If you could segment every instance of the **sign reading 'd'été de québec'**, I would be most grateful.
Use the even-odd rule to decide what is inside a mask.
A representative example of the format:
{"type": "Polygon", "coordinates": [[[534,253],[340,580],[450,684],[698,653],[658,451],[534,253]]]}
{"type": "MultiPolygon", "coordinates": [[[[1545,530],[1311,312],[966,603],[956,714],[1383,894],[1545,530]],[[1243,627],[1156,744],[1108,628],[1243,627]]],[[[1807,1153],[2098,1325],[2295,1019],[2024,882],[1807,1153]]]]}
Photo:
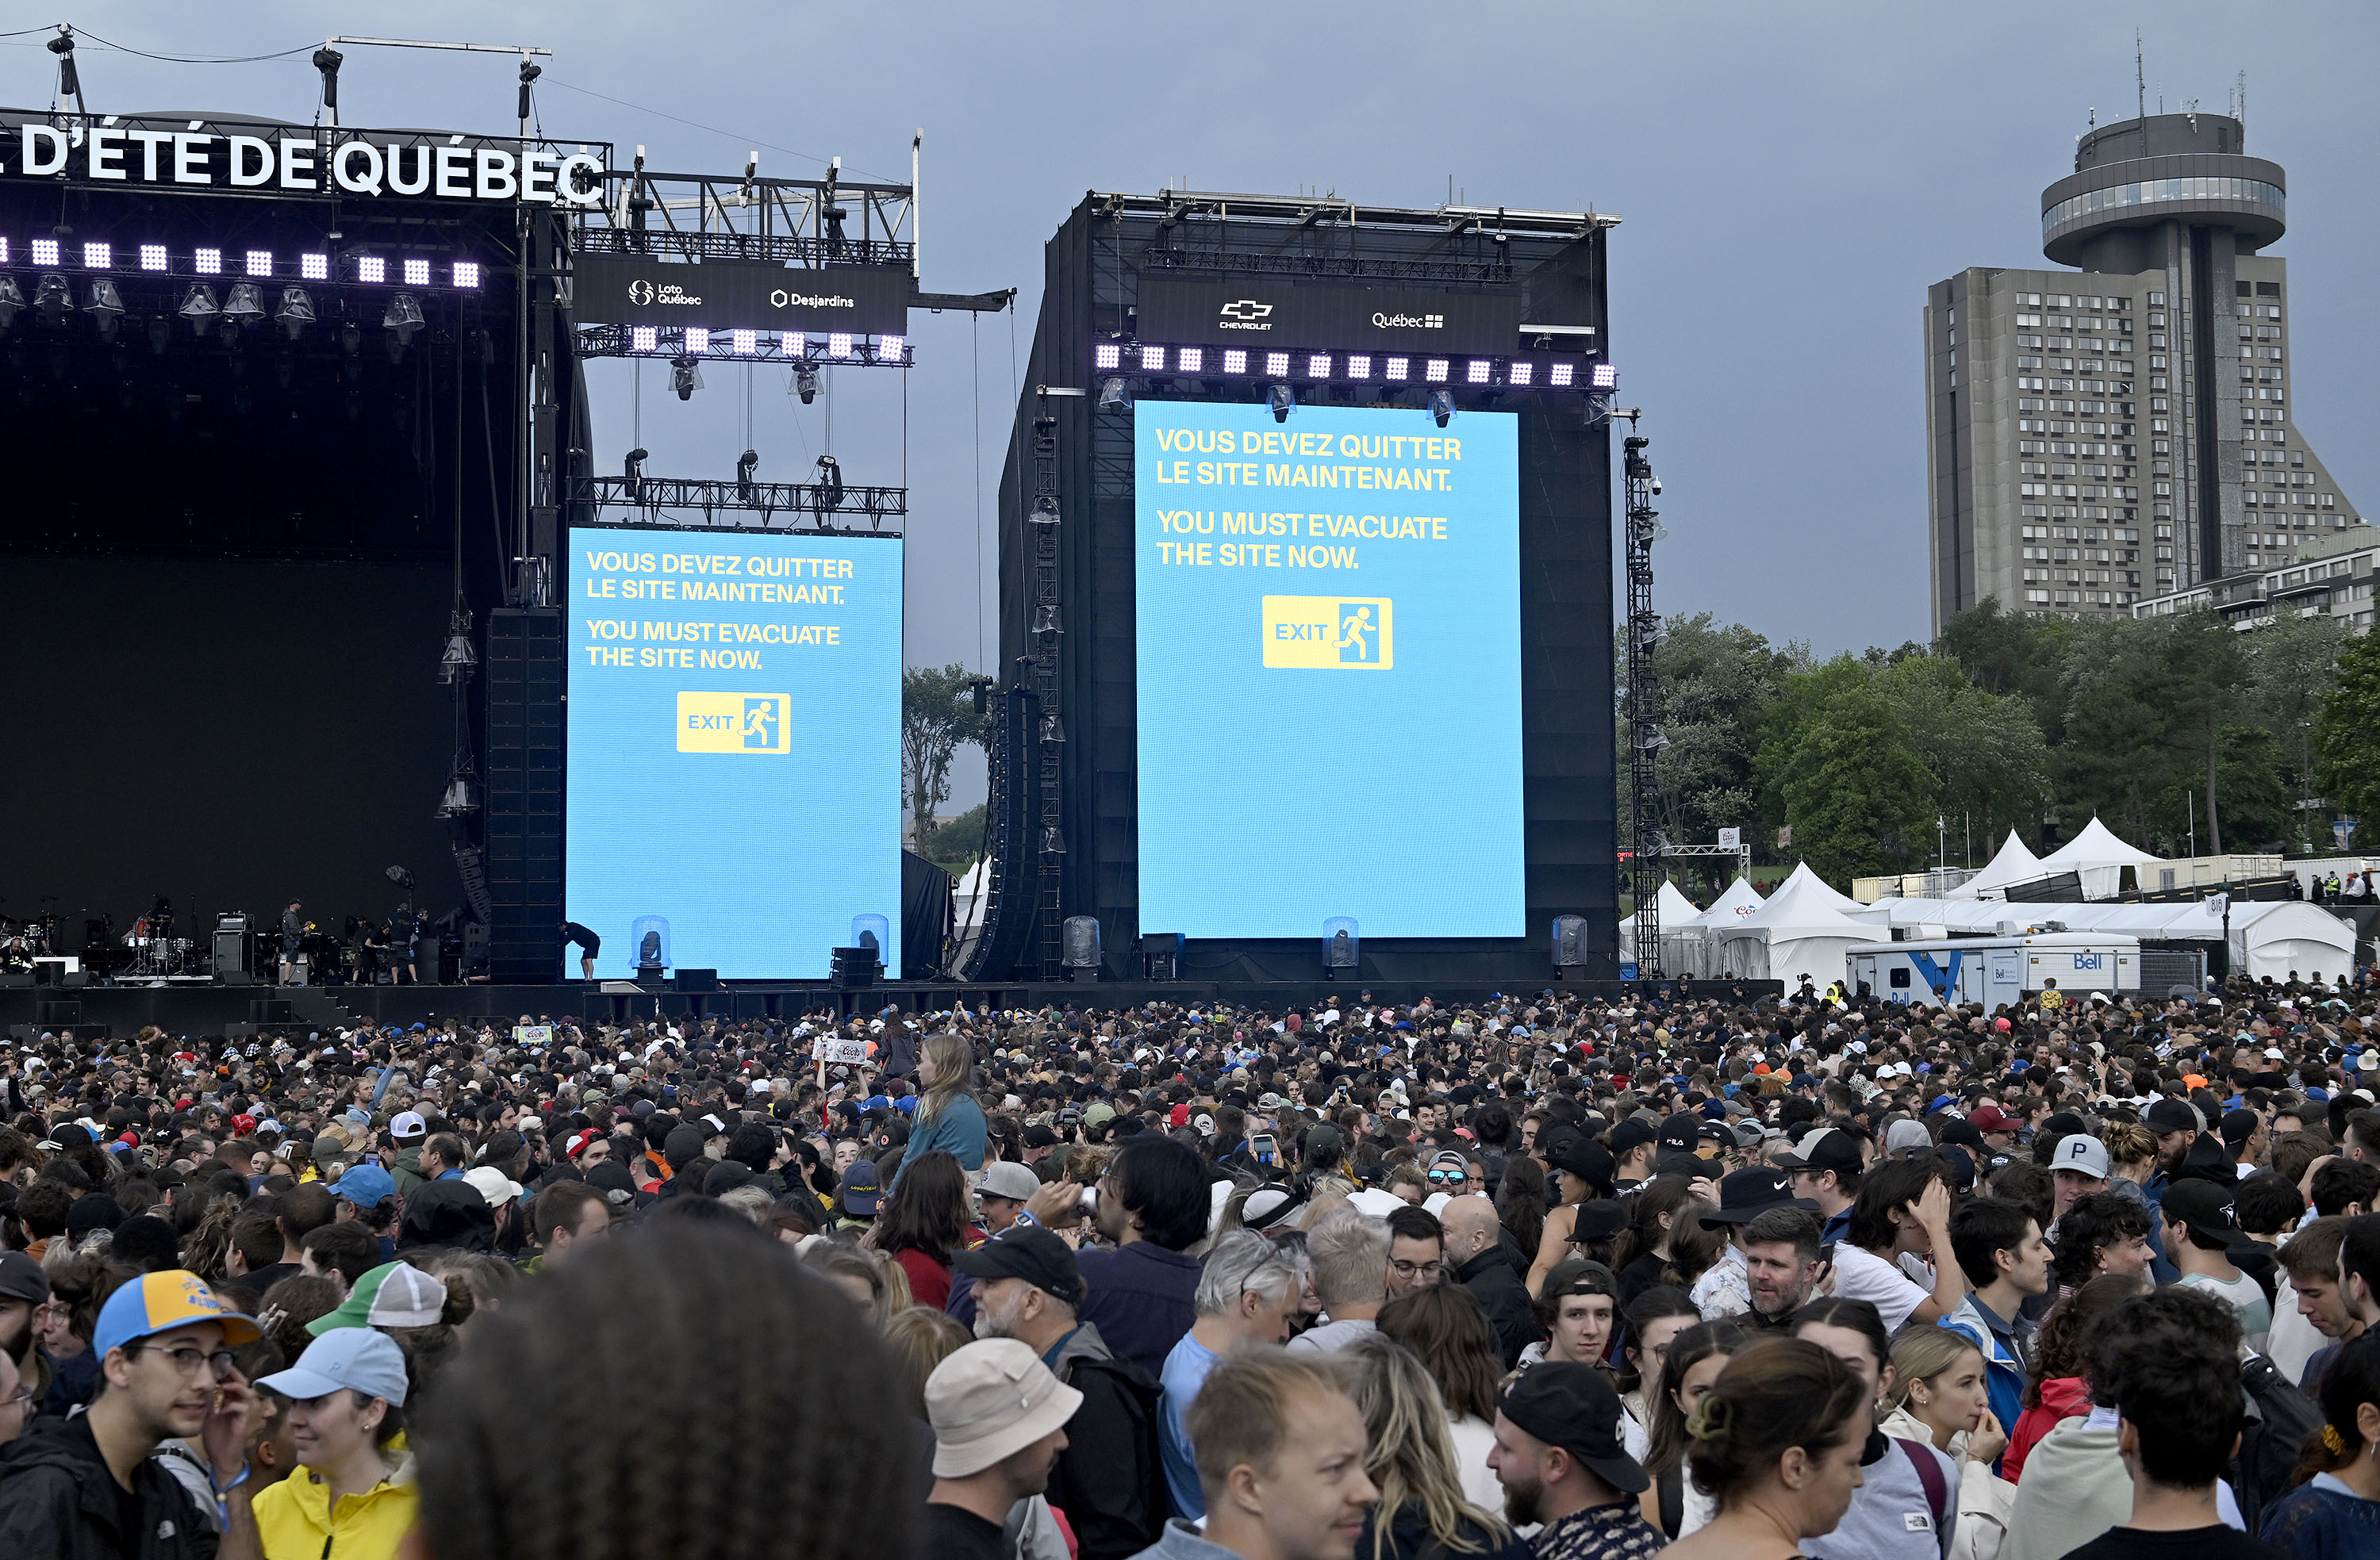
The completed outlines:
{"type": "Polygon", "coordinates": [[[347,198],[454,200],[594,207],[604,199],[606,158],[589,147],[416,130],[388,131],[188,116],[50,115],[0,109],[0,178],[60,180],[95,187],[146,187],[162,192],[303,193],[347,198]]]}

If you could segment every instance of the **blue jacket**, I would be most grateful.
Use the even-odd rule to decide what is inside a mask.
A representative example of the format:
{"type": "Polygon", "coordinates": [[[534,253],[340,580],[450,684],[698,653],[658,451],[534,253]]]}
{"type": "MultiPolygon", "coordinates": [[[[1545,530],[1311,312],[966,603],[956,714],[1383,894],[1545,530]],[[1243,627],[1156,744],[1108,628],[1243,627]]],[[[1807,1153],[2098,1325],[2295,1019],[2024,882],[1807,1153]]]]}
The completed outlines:
{"type": "Polygon", "coordinates": [[[983,1167],[987,1138],[986,1118],[977,1102],[965,1094],[955,1095],[935,1121],[915,1127],[894,1178],[894,1185],[916,1159],[925,1153],[940,1150],[953,1155],[964,1171],[978,1172],[983,1167]]]}
{"type": "Polygon", "coordinates": [[[1939,1324],[1964,1335],[1976,1343],[1985,1365],[1989,1405],[1994,1417],[2004,1427],[2013,1426],[2022,1411],[2022,1398],[2027,1373],[2026,1361],[2010,1349],[1985,1316],[1973,1290],[1968,1291],[1958,1308],[1939,1324]]]}

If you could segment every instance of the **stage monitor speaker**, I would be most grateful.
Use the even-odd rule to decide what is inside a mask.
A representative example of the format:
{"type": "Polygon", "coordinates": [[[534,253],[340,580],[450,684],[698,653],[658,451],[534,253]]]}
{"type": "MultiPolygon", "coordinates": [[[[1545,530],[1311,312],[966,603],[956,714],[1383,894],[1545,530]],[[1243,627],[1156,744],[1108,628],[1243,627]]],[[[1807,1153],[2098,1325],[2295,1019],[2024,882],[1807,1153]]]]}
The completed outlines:
{"type": "Polygon", "coordinates": [[[1100,925],[1096,917],[1078,915],[1065,918],[1061,928],[1062,962],[1071,972],[1092,972],[1094,980],[1102,962],[1100,925]]]}
{"type": "Polygon", "coordinates": [[[1179,960],[1184,939],[1180,934],[1147,933],[1139,940],[1145,979],[1152,981],[1172,981],[1179,978],[1179,960]]]}
{"type": "Polygon", "coordinates": [[[1326,919],[1323,924],[1323,961],[1325,981],[1333,980],[1339,971],[1355,971],[1360,963],[1360,929],[1357,921],[1353,917],[1339,916],[1326,919]]]}
{"type": "Polygon", "coordinates": [[[295,1022],[291,1003],[288,998],[250,998],[249,1005],[249,1022],[254,1024],[287,1024],[295,1022]]]}
{"type": "Polygon", "coordinates": [[[1551,936],[1552,961],[1558,970],[1582,967],[1587,963],[1587,922],[1584,916],[1566,914],[1554,918],[1551,936]]]}
{"type": "Polygon", "coordinates": [[[830,985],[837,989],[874,986],[883,967],[879,960],[876,949],[871,947],[839,947],[831,950],[830,985]]]}
{"type": "Polygon", "coordinates": [[[716,969],[695,969],[680,968],[675,973],[674,979],[674,990],[682,993],[711,993],[722,989],[716,969]]]}

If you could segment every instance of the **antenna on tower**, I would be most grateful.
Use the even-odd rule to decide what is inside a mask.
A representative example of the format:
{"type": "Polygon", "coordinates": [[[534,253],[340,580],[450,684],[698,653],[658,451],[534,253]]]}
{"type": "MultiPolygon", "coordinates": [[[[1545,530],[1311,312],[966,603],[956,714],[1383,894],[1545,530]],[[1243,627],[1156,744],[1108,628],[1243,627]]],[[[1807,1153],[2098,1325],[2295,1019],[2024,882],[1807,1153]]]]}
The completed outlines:
{"type": "Polygon", "coordinates": [[[2246,72],[2241,68],[2235,79],[2233,112],[2232,116],[2244,127],[2247,94],[2245,83],[2246,72]]]}
{"type": "Polygon", "coordinates": [[[2135,48],[2137,115],[2140,127],[2143,157],[2148,154],[2149,140],[2145,103],[2144,54],[2141,30],[2136,28],[2135,48]]]}

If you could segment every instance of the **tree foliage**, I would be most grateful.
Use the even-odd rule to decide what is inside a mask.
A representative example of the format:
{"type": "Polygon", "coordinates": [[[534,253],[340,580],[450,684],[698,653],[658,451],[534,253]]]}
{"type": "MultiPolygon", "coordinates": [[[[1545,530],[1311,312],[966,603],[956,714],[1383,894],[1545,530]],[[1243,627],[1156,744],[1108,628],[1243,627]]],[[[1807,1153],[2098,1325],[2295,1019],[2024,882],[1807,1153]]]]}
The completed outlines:
{"type": "Polygon", "coordinates": [[[939,806],[949,798],[949,768],[960,745],[982,743],[982,723],[975,710],[970,672],[959,662],[939,668],[910,667],[903,673],[901,722],[905,805],[914,823],[916,838],[923,842],[934,827],[939,806]]]}
{"type": "MultiPolygon", "coordinates": [[[[1656,658],[1666,745],[1658,756],[1659,819],[1672,841],[1709,844],[1722,826],[1792,827],[1792,850],[1831,878],[1914,868],[1935,859],[1936,819],[1945,819],[1952,840],[1997,841],[2010,828],[2045,852],[2075,834],[2095,814],[2133,842],[2166,855],[2291,849],[2325,821],[2300,816],[2296,798],[2317,787],[2337,810],[2380,816],[2380,635],[2350,641],[2334,619],[2275,616],[2246,632],[2211,614],[2143,620],[2082,620],[2010,614],[1991,601],[1952,619],[1931,647],[1912,644],[1815,663],[1803,647],[1774,647],[1757,633],[1703,615],[1671,620],[1656,658]]],[[[1618,780],[1624,820],[1628,780],[1623,724],[1618,780]]]]}

